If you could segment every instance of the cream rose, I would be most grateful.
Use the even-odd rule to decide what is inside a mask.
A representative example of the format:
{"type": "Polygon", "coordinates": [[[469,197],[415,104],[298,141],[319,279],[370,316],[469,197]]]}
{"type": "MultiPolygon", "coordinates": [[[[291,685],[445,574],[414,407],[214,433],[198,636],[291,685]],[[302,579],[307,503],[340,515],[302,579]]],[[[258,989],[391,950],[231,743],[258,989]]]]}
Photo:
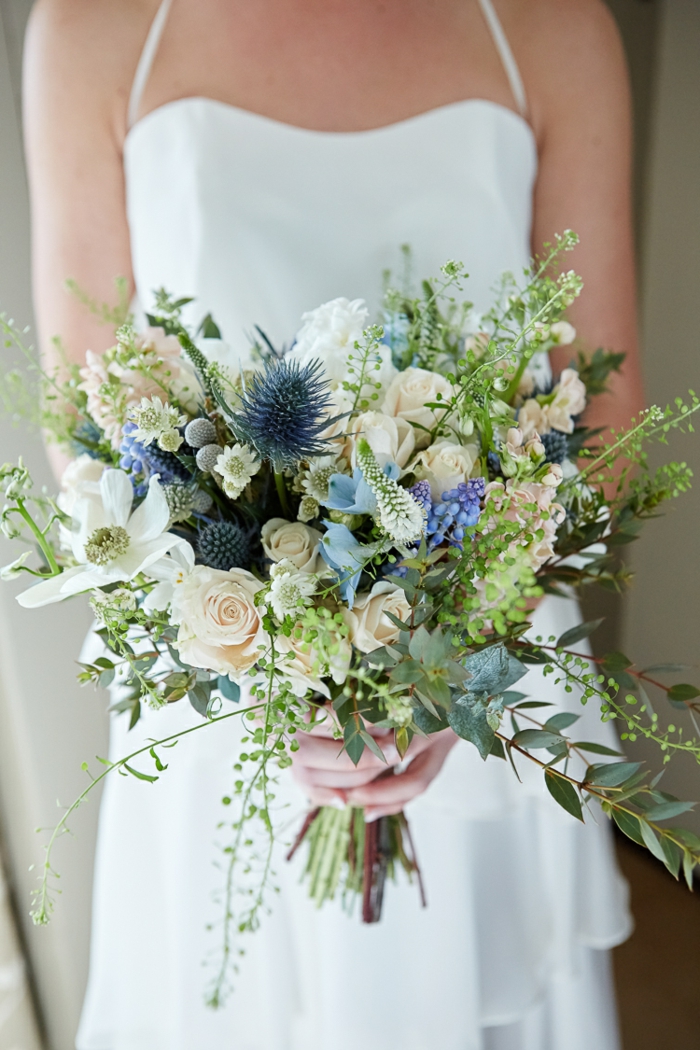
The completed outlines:
{"type": "Polygon", "coordinates": [[[312,573],[319,571],[323,564],[319,551],[322,536],[319,531],[299,521],[291,522],[281,518],[272,518],[262,527],[262,541],[265,554],[275,563],[287,558],[300,571],[312,573]]]}
{"type": "Polygon", "coordinates": [[[438,501],[442,499],[442,493],[452,489],[468,478],[478,457],[478,449],[476,445],[468,445],[464,446],[452,443],[447,440],[441,440],[418,454],[414,467],[417,478],[430,481],[432,499],[438,501]]]}
{"type": "Polygon", "coordinates": [[[79,456],[68,464],[61,478],[61,491],[57,499],[58,506],[64,513],[71,515],[78,500],[87,496],[94,496],[99,499],[100,491],[100,480],[106,466],[104,462],[94,459],[85,453],[79,456]]]}
{"type": "Polygon", "coordinates": [[[410,615],[411,608],[402,589],[388,581],[379,581],[374,584],[370,592],[356,595],[352,610],[346,610],[345,617],[349,630],[349,638],[353,645],[362,652],[370,652],[382,646],[394,643],[399,637],[399,629],[386,614],[387,610],[405,622],[410,615]]]}
{"type": "Polygon", "coordinates": [[[356,439],[361,436],[367,440],[381,468],[389,462],[395,463],[401,468],[405,467],[415,448],[415,436],[414,429],[408,421],[400,417],[394,418],[381,412],[372,411],[359,414],[350,425],[350,435],[344,449],[344,455],[355,467],[356,463],[355,453],[356,439]]]}
{"type": "Polygon", "coordinates": [[[172,601],[172,620],[179,625],[176,646],[183,660],[192,666],[206,668],[238,680],[253,666],[261,654],[259,647],[266,645],[267,637],[262,627],[261,616],[254,602],[256,593],[261,589],[261,584],[249,571],[235,568],[227,572],[199,565],[195,567],[174,590],[172,601]]]}
{"type": "Polygon", "coordinates": [[[428,403],[434,403],[440,400],[449,402],[454,392],[452,387],[442,375],[419,368],[410,367],[396,376],[390,384],[381,408],[382,412],[394,418],[400,418],[424,428],[415,430],[416,448],[428,446],[430,438],[426,431],[432,430],[445,413],[441,410],[426,407],[428,403]]]}

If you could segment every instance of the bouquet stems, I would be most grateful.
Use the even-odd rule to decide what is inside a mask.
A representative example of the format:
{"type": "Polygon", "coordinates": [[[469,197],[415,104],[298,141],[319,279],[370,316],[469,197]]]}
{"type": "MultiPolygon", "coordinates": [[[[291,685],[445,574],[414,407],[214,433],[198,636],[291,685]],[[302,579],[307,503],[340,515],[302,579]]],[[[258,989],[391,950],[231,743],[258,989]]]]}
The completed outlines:
{"type": "Polygon", "coordinates": [[[363,808],[349,807],[342,808],[318,807],[309,812],[287,856],[290,861],[305,840],[308,844],[308,855],[303,877],[308,879],[310,896],[319,908],[325,901],[334,899],[339,889],[346,909],[351,911],[357,896],[362,898],[362,922],[377,923],[381,917],[384,889],[388,877],[395,878],[399,864],[412,880],[416,877],[422,906],[426,905],[425,893],[407,819],[403,812],[366,822],[363,808]]]}

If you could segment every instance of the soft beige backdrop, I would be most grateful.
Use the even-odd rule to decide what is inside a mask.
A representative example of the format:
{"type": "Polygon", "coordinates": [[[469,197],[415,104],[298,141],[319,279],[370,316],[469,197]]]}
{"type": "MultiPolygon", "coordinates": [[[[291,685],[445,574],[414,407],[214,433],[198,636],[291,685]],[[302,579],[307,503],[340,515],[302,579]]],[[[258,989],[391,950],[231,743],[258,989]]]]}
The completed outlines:
{"type": "MultiPolygon", "coordinates": [[[[36,876],[27,869],[41,858],[40,839],[32,829],[56,822],[56,801],[69,802],[85,783],[80,764],[106,749],[105,700],[75,685],[73,663],[89,620],[87,609],[76,602],[31,613],[18,609],[6,584],[0,590],[0,824],[11,865],[10,874],[52,1050],[71,1050],[86,975],[91,869],[97,810],[92,802],[73,821],[74,837],[63,840],[57,855],[63,890],[54,921],[47,929],[35,930],[26,919],[28,895],[36,876]]],[[[638,188],[644,363],[649,399],[664,402],[690,385],[700,388],[697,284],[700,270],[700,0],[608,0],[622,27],[631,60],[638,114],[638,188]]],[[[678,502],[664,519],[652,523],[633,553],[637,582],[627,601],[622,633],[627,652],[641,663],[664,658],[697,664],[700,635],[700,482],[694,494],[678,502]]],[[[31,0],[0,0],[0,304],[24,324],[31,321],[28,279],[28,216],[19,124],[20,44],[31,0]]],[[[22,449],[38,480],[50,481],[40,444],[0,420],[0,460],[15,459],[22,449]]],[[[668,783],[687,797],[700,796],[698,771],[680,766],[669,772],[668,783]]],[[[682,454],[700,471],[700,434],[694,442],[686,442],[682,454]]],[[[0,1050],[29,1050],[29,1045],[3,1044],[0,1034],[0,1050]]],[[[8,560],[8,551],[1,549],[0,561],[8,560]]],[[[609,638],[620,633],[611,623],[609,638]]]]}

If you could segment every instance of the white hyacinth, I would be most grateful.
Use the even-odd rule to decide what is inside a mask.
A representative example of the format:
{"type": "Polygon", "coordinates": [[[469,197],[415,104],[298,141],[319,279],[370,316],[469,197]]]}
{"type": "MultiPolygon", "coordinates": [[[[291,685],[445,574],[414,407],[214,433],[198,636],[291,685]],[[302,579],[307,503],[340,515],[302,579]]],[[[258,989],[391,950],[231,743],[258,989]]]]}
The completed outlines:
{"type": "Polygon", "coordinates": [[[366,439],[359,439],[357,446],[357,461],[366,482],[377,500],[380,525],[392,540],[400,546],[417,542],[423,534],[425,522],[425,513],[422,507],[407,490],[399,485],[382,471],[366,439]]]}
{"type": "Polygon", "coordinates": [[[282,621],[288,615],[297,615],[300,608],[311,604],[311,598],[316,589],[316,578],[314,574],[300,572],[292,562],[286,559],[272,565],[270,570],[271,584],[268,596],[269,604],[278,620],[282,621]]]}
{"type": "Polygon", "coordinates": [[[230,499],[237,499],[260,468],[260,462],[248,446],[237,443],[235,445],[225,447],[217,459],[214,469],[221,479],[223,490],[230,499]]]}
{"type": "Polygon", "coordinates": [[[174,429],[187,423],[187,417],[181,413],[177,408],[170,406],[168,402],[163,403],[159,396],[154,396],[150,398],[142,397],[141,404],[132,408],[129,414],[129,419],[136,424],[136,430],[132,432],[131,437],[145,446],[149,445],[155,440],[161,448],[167,451],[177,451],[183,441],[182,436],[174,429]]]}

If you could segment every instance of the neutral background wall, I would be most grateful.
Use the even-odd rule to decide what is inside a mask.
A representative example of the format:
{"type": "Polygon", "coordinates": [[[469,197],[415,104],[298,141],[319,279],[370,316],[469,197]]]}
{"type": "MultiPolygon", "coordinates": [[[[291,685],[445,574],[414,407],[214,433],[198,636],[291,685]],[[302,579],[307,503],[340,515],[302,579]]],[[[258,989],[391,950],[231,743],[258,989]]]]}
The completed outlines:
{"type": "MultiPolygon", "coordinates": [[[[0,827],[48,1033],[50,1050],[71,1050],[86,973],[91,867],[98,806],[89,803],[73,820],[74,837],[63,841],[56,856],[63,892],[54,921],[47,929],[35,930],[26,919],[28,894],[36,879],[28,866],[41,860],[41,840],[31,829],[56,823],[56,801],[69,802],[85,784],[80,763],[106,751],[106,723],[104,698],[75,686],[73,662],[90,619],[85,608],[76,602],[31,613],[19,610],[7,585],[0,588],[0,827]]],[[[644,363],[649,399],[663,403],[700,380],[697,292],[700,262],[700,0],[608,0],[623,30],[631,64],[636,101],[638,214],[644,363]]],[[[666,517],[651,524],[632,556],[638,579],[628,598],[622,627],[615,625],[616,603],[605,605],[613,617],[605,638],[620,638],[629,655],[644,664],[661,658],[697,664],[700,626],[700,477],[697,490],[677,503],[666,517]]],[[[9,310],[22,324],[31,323],[29,288],[28,215],[19,123],[19,79],[22,32],[32,0],[0,0],[0,307],[9,310]]],[[[51,483],[40,443],[0,420],[0,459],[15,459],[22,450],[40,482],[51,483]]],[[[698,769],[679,766],[667,776],[668,787],[687,797],[700,797],[698,769]]],[[[674,452],[692,462],[700,476],[700,436],[674,447],[674,452]]],[[[0,549],[0,563],[8,559],[7,549],[0,549]]]]}

